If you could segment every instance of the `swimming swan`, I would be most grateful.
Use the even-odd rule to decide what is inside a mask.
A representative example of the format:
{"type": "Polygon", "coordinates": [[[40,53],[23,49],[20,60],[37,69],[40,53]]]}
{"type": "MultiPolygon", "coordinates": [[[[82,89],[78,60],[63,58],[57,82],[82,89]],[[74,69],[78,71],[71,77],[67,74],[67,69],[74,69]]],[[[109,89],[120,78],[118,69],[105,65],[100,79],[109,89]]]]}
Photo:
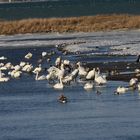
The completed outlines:
{"type": "Polygon", "coordinates": [[[35,80],[46,80],[46,76],[45,75],[39,76],[39,72],[37,72],[36,75],[35,80]]]}
{"type": "Polygon", "coordinates": [[[39,64],[39,66],[34,69],[33,72],[34,73],[36,74],[37,73],[41,72],[42,70],[41,64],[39,64]]]}
{"type": "Polygon", "coordinates": [[[79,76],[84,76],[84,78],[87,74],[87,72],[84,67],[82,67],[80,62],[77,63],[79,72],[79,76]]]}
{"type": "Polygon", "coordinates": [[[88,80],[94,79],[95,75],[95,68],[92,69],[94,70],[89,71],[86,77],[87,81],[88,80]]]}
{"type": "Polygon", "coordinates": [[[93,88],[93,86],[94,84],[90,82],[88,82],[84,85],[84,89],[88,90],[93,88]]]}
{"type": "Polygon", "coordinates": [[[53,87],[56,89],[63,89],[64,87],[64,86],[61,79],[60,78],[60,82],[55,84],[53,87]]]}
{"type": "Polygon", "coordinates": [[[8,77],[3,77],[3,75],[0,69],[0,82],[6,82],[10,80],[10,78],[8,77]]]}
{"type": "Polygon", "coordinates": [[[122,94],[129,90],[129,88],[124,87],[120,86],[116,89],[115,93],[120,94],[122,94]]]}
{"type": "Polygon", "coordinates": [[[105,75],[101,75],[99,72],[95,72],[95,79],[94,79],[96,83],[100,84],[98,85],[102,84],[106,84],[107,83],[106,76],[105,75]]]}
{"type": "Polygon", "coordinates": [[[135,86],[138,82],[138,79],[136,78],[132,78],[129,82],[130,87],[131,86],[135,86]]]}
{"type": "Polygon", "coordinates": [[[25,55],[25,58],[28,59],[32,58],[32,53],[29,52],[29,53],[25,55]]]}

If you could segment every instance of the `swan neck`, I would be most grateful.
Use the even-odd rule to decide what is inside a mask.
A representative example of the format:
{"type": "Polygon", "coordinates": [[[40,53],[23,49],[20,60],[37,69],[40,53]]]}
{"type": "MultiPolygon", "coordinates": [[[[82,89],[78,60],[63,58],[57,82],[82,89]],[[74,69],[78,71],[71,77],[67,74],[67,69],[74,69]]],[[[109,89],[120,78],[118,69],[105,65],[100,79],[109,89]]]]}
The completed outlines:
{"type": "Polygon", "coordinates": [[[60,80],[60,84],[63,84],[62,81],[61,77],[60,80]]]}
{"type": "Polygon", "coordinates": [[[95,78],[97,78],[99,74],[99,73],[95,71],[95,78]]]}
{"type": "Polygon", "coordinates": [[[38,80],[38,75],[39,73],[37,71],[35,79],[38,80]]]}
{"type": "Polygon", "coordinates": [[[0,69],[0,78],[2,78],[2,73],[0,69]]]}

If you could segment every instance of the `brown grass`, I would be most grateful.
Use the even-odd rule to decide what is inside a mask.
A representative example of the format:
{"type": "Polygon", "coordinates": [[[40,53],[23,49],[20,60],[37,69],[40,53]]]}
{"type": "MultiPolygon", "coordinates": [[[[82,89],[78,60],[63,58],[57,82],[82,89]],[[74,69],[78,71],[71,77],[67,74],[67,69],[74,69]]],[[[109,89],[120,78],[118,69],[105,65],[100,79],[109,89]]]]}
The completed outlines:
{"type": "Polygon", "coordinates": [[[22,34],[29,33],[33,33],[52,32],[84,32],[103,31],[111,30],[124,29],[139,29],[140,27],[140,16],[128,15],[99,15],[95,16],[87,16],[81,17],[61,18],[57,18],[33,19],[29,19],[13,21],[0,21],[0,32],[1,36],[3,34],[7,35],[12,34],[17,34],[21,33],[22,34]]]}

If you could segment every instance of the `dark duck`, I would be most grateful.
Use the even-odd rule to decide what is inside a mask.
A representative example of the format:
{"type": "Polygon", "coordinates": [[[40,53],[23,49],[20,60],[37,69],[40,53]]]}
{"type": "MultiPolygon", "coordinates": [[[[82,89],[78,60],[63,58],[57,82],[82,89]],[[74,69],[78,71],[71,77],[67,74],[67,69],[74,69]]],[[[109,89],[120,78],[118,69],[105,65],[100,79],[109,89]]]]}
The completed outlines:
{"type": "Polygon", "coordinates": [[[60,95],[60,97],[58,99],[59,102],[62,103],[67,103],[67,97],[63,96],[65,95],[60,95]]]}

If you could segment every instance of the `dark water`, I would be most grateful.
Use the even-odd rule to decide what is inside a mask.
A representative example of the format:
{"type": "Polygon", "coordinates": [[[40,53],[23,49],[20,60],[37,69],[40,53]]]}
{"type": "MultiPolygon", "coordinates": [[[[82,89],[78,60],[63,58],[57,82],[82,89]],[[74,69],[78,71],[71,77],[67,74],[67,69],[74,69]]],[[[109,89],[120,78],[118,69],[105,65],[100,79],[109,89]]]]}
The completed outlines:
{"type": "MultiPolygon", "coordinates": [[[[23,73],[22,77],[19,79],[12,79],[6,83],[0,83],[0,139],[3,140],[57,140],[116,140],[136,140],[140,139],[140,113],[139,109],[140,105],[140,96],[138,91],[130,91],[127,93],[119,96],[114,95],[114,91],[120,84],[125,86],[129,83],[119,81],[118,82],[108,81],[107,85],[99,87],[100,86],[95,86],[93,90],[89,91],[85,91],[83,88],[83,83],[79,82],[73,83],[69,86],[66,86],[63,91],[54,90],[52,86],[46,81],[34,81],[35,76],[30,74],[23,73]],[[68,104],[62,104],[57,101],[57,99],[60,94],[63,94],[68,97],[68,104]],[[95,94],[97,90],[101,92],[101,95],[95,94]]],[[[0,54],[8,57],[11,62],[16,65],[22,60],[24,55],[29,51],[33,53],[34,57],[31,61],[35,66],[36,61],[42,51],[46,51],[57,50],[51,46],[50,47],[14,49],[1,49],[0,54]]],[[[54,60],[57,55],[61,55],[61,52],[57,51],[55,58],[54,55],[51,62],[52,64],[54,60]]],[[[43,63],[43,67],[48,67],[49,65],[46,61],[43,63]]],[[[63,58],[71,58],[71,55],[65,56],[62,55],[63,58]]],[[[77,57],[72,56],[72,60],[76,61],[77,57]]],[[[79,60],[85,60],[82,56],[79,60]]],[[[102,61],[105,59],[103,57],[102,61]]]]}
{"type": "Polygon", "coordinates": [[[90,15],[105,14],[114,14],[112,13],[121,14],[140,14],[140,10],[139,9],[140,5],[140,1],[138,0],[62,0],[58,1],[54,1],[38,2],[20,3],[0,4],[0,18],[3,19],[11,20],[29,18],[39,18],[58,17],[63,17],[82,16],[90,15]]]}

